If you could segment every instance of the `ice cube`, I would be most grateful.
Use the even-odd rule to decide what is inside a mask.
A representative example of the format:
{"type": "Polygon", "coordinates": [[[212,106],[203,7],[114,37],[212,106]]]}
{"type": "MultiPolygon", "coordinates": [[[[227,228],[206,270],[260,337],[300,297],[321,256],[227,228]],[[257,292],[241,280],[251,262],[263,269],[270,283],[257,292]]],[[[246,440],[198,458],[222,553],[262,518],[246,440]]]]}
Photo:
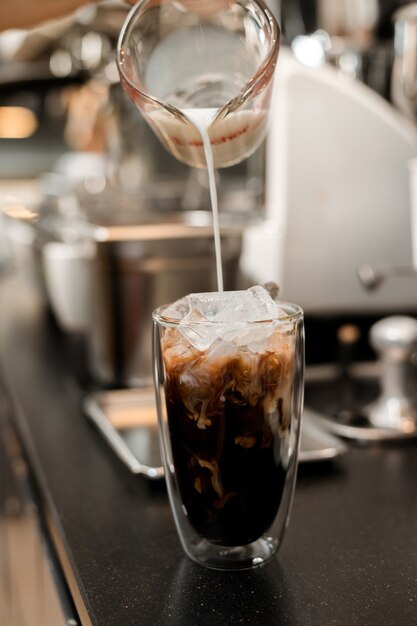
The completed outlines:
{"type": "Polygon", "coordinates": [[[253,317],[251,321],[258,321],[274,319],[277,317],[278,312],[278,308],[277,304],[271,296],[269,292],[263,286],[257,285],[247,290],[247,295],[251,298],[250,307],[250,312],[253,317]]]}
{"type": "Polygon", "coordinates": [[[260,321],[276,318],[278,310],[277,305],[264,287],[259,285],[246,290],[191,294],[187,297],[190,309],[199,310],[205,318],[215,321],[229,322],[242,321],[260,321]]]}
{"type": "Polygon", "coordinates": [[[217,319],[225,309],[237,299],[240,301],[245,295],[246,291],[236,291],[230,292],[227,291],[223,292],[214,292],[190,294],[187,298],[190,309],[199,310],[204,317],[209,320],[217,319]]]}
{"type": "Polygon", "coordinates": [[[274,330],[273,325],[266,325],[262,324],[259,327],[255,325],[240,327],[242,328],[236,327],[232,328],[230,324],[229,326],[223,330],[222,339],[227,342],[235,344],[237,346],[248,346],[252,351],[257,352],[264,351],[258,348],[261,345],[267,347],[269,338],[274,330]]]}
{"type": "Polygon", "coordinates": [[[231,360],[239,354],[238,346],[221,340],[216,340],[207,352],[207,357],[206,366],[211,368],[212,376],[217,374],[222,372],[223,369],[226,364],[231,362],[231,360]]]}
{"type": "Polygon", "coordinates": [[[203,314],[200,309],[192,308],[183,318],[180,322],[178,327],[182,335],[190,342],[192,346],[201,351],[207,350],[218,338],[217,325],[211,323],[203,314]]]}
{"type": "Polygon", "coordinates": [[[239,345],[245,345],[247,336],[257,330],[254,328],[239,328],[239,322],[253,322],[274,319],[277,315],[277,306],[264,288],[260,286],[256,286],[245,291],[229,292],[225,292],[225,297],[217,312],[213,318],[214,321],[224,323],[224,327],[222,331],[222,336],[227,335],[227,340],[232,340],[239,345]],[[232,337],[233,332],[235,333],[235,338],[232,337]]]}
{"type": "Polygon", "coordinates": [[[273,331],[273,326],[265,325],[258,325],[247,326],[239,328],[239,324],[233,328],[232,321],[247,321],[251,322],[266,321],[276,319],[279,314],[279,309],[277,304],[265,288],[261,286],[255,286],[239,294],[219,316],[224,321],[231,321],[231,324],[225,325],[222,336],[225,341],[232,342],[239,346],[244,346],[254,342],[265,342],[273,331]],[[240,294],[245,294],[242,298],[240,294]]]}
{"type": "Polygon", "coordinates": [[[252,322],[276,319],[279,313],[278,306],[265,288],[258,285],[247,290],[224,292],[197,293],[192,294],[172,305],[171,316],[181,320],[179,326],[182,335],[196,348],[202,351],[206,350],[219,338],[240,346],[246,345],[250,341],[264,339],[271,331],[262,326],[258,328],[245,326],[243,322],[252,322]]]}
{"type": "Polygon", "coordinates": [[[174,320],[180,320],[188,313],[189,309],[189,305],[187,297],[184,297],[169,305],[164,309],[163,313],[164,317],[173,319],[174,320]]]}

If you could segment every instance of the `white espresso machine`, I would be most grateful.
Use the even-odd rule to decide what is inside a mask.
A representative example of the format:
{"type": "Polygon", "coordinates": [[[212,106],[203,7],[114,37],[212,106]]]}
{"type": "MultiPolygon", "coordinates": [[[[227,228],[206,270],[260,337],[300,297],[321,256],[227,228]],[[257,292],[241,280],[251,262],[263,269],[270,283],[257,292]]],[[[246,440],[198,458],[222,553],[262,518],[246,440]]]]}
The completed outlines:
{"type": "Polygon", "coordinates": [[[417,133],[412,123],[407,120],[384,99],[362,83],[343,74],[328,64],[313,68],[302,64],[295,59],[289,48],[283,48],[280,53],[271,108],[271,122],[267,143],[264,219],[250,225],[245,232],[241,266],[245,282],[256,283],[273,280],[280,284],[282,297],[300,304],[307,313],[337,313],[410,309],[417,305],[417,285],[413,277],[384,282],[380,289],[371,293],[364,290],[358,279],[357,269],[365,263],[374,267],[411,266],[410,208],[408,163],[417,153],[417,133]]]}

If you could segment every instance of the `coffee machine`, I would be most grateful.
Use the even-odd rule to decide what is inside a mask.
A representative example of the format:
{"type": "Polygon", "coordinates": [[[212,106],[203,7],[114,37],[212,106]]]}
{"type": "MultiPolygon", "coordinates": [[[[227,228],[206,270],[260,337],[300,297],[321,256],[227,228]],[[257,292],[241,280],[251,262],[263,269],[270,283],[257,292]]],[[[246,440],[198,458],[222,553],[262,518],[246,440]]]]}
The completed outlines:
{"type": "Polygon", "coordinates": [[[327,63],[318,67],[308,67],[296,59],[289,48],[284,48],[280,54],[271,111],[271,125],[266,149],[265,202],[263,219],[246,229],[241,261],[242,269],[249,282],[258,282],[266,278],[277,281],[281,285],[284,298],[301,303],[307,313],[330,313],[396,310],[400,308],[410,309],[417,305],[417,291],[407,278],[387,284],[372,294],[365,291],[358,280],[357,271],[364,264],[379,266],[402,266],[411,264],[410,209],[408,163],[417,153],[417,134],[414,125],[384,99],[359,81],[347,76],[327,63]]]}

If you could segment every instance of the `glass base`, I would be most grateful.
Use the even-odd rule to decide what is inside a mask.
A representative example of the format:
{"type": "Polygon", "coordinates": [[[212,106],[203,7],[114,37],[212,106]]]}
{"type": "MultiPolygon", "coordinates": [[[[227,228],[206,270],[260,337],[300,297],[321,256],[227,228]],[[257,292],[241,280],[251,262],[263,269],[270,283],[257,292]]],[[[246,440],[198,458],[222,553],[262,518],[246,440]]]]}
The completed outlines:
{"type": "Polygon", "coordinates": [[[269,560],[277,553],[278,547],[278,542],[269,537],[265,538],[261,538],[250,544],[243,546],[223,546],[213,544],[203,539],[186,551],[189,557],[197,563],[208,568],[218,570],[245,570],[260,566],[269,560]]]}

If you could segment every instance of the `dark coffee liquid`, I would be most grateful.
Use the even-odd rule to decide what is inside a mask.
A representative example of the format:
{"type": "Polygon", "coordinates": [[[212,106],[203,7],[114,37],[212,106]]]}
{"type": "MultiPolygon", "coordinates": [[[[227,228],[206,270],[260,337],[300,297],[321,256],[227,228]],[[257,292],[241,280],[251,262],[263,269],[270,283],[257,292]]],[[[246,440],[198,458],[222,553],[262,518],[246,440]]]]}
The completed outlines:
{"type": "MultiPolygon", "coordinates": [[[[198,386],[198,362],[193,364],[191,378],[187,367],[168,368],[165,390],[170,437],[180,496],[191,524],[198,533],[213,543],[229,546],[245,545],[256,540],[269,529],[277,513],[282,497],[286,474],[286,461],[282,459],[283,433],[289,425],[285,423],[284,398],[280,397],[278,383],[285,365],[275,355],[267,354],[257,356],[258,380],[252,380],[239,358],[223,361],[219,369],[213,366],[210,387],[198,386]],[[271,410],[271,394],[274,399],[272,412],[266,412],[271,410]]],[[[207,378],[201,377],[207,384],[207,378]]]]}

